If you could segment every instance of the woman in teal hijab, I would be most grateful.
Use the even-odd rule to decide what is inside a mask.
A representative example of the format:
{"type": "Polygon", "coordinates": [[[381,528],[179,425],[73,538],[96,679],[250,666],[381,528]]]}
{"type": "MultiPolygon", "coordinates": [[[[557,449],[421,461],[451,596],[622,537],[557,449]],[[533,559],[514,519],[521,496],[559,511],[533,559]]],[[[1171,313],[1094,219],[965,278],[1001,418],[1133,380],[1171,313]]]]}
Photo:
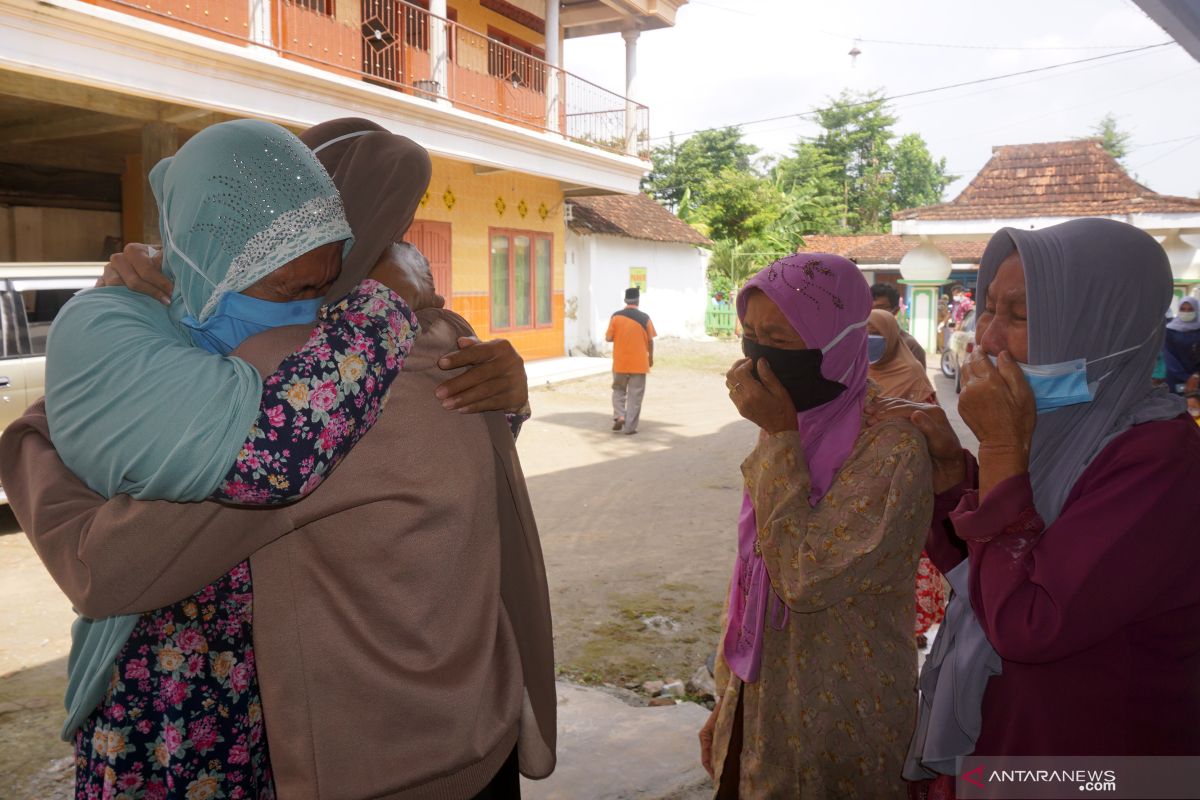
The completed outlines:
{"type": "MultiPolygon", "coordinates": [[[[296,137],[269,122],[237,121],[205,129],[152,171],[150,181],[159,205],[165,274],[175,282],[170,307],[119,287],[92,289],[67,303],[48,339],[46,406],[51,435],[65,464],[100,495],[128,494],[139,499],[200,500],[209,497],[250,504],[278,504],[311,492],[372,425],[413,341],[417,323],[405,300],[371,277],[340,302],[320,311],[321,299],[340,272],[342,251],[351,236],[338,193],[324,168],[296,137]],[[248,363],[228,355],[244,338],[268,328],[299,323],[317,324],[307,345],[264,379],[248,363]]],[[[157,781],[183,794],[192,786],[263,795],[272,792],[250,644],[250,575],[245,563],[202,591],[205,601],[140,616],[77,620],[73,630],[64,736],[76,735],[77,791],[116,780],[157,781]],[[150,658],[173,677],[156,686],[140,671],[150,658]],[[218,774],[207,767],[215,760],[246,766],[218,774]]]]}

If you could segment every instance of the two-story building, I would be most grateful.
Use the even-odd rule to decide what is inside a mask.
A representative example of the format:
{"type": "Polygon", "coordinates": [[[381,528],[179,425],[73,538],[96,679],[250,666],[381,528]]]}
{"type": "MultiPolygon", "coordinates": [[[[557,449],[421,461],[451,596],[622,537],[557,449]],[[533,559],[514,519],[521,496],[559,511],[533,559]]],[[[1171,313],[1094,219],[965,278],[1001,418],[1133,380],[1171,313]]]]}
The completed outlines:
{"type": "Polygon", "coordinates": [[[0,261],[101,260],[121,241],[157,241],[157,213],[146,178],[149,168],[204,126],[240,116],[267,119],[297,131],[335,117],[363,116],[423,144],[433,156],[433,178],[409,237],[429,256],[440,288],[483,337],[510,337],[527,359],[564,354],[564,199],[574,196],[635,192],[648,164],[648,109],[632,100],[639,32],[671,26],[681,0],[0,0],[0,261]],[[602,88],[560,68],[564,39],[618,32],[625,38],[627,84],[623,94],[602,88]]]}

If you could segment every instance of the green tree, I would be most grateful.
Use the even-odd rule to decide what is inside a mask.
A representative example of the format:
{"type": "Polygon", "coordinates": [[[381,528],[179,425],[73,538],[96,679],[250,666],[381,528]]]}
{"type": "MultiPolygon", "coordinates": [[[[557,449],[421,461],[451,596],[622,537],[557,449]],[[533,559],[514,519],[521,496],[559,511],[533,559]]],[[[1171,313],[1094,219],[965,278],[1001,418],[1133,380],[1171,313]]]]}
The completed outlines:
{"type": "Polygon", "coordinates": [[[892,209],[903,209],[940,203],[945,188],[958,177],[947,173],[945,157],[935,160],[931,155],[925,142],[919,134],[911,133],[902,137],[894,149],[892,167],[894,182],[892,209]]]}
{"type": "Polygon", "coordinates": [[[893,209],[938,203],[946,186],[956,178],[946,173],[946,159],[934,159],[921,135],[913,133],[896,139],[892,129],[896,120],[880,90],[863,94],[844,92],[816,114],[823,131],[814,139],[796,141],[787,157],[755,157],[758,149],[744,142],[739,127],[702,131],[680,143],[673,138],[653,152],[652,169],[642,189],[714,240],[728,242],[760,267],[764,258],[794,252],[807,234],[886,231],[893,209]]]}
{"type": "Polygon", "coordinates": [[[784,198],[771,182],[751,172],[726,167],[717,174],[709,178],[702,187],[703,203],[697,210],[697,214],[707,227],[711,238],[723,240],[728,239],[740,244],[761,235],[778,217],[784,198]]]}
{"type": "Polygon", "coordinates": [[[704,205],[707,201],[704,188],[725,169],[751,173],[751,160],[758,148],[742,141],[741,128],[728,127],[698,132],[679,144],[672,136],[666,145],[654,149],[651,157],[652,169],[642,183],[642,189],[670,209],[677,209],[686,190],[690,189],[692,203],[696,206],[704,205]]]}
{"type": "Polygon", "coordinates": [[[1091,135],[1082,138],[1093,138],[1100,139],[1103,147],[1115,159],[1121,161],[1128,153],[1131,134],[1118,128],[1117,117],[1110,111],[1091,129],[1091,135]]]}
{"type": "Polygon", "coordinates": [[[816,113],[822,130],[815,143],[841,168],[843,204],[847,211],[842,227],[871,232],[883,230],[889,219],[892,178],[890,173],[892,128],[897,119],[888,109],[881,90],[858,94],[847,90],[816,113]]]}
{"type": "Polygon", "coordinates": [[[795,233],[886,232],[894,209],[939,203],[943,191],[956,177],[947,173],[945,159],[934,159],[920,134],[907,134],[893,144],[896,118],[887,106],[881,90],[860,94],[845,91],[816,114],[823,131],[813,141],[797,141],[790,156],[777,163],[773,175],[786,196],[781,224],[795,233]]]}
{"type": "Polygon", "coordinates": [[[834,232],[843,228],[842,221],[846,216],[843,194],[842,171],[836,159],[815,143],[802,140],[793,145],[792,154],[780,160],[774,168],[772,174],[776,187],[784,197],[777,232],[781,237],[797,239],[805,234],[834,232]]]}
{"type": "Polygon", "coordinates": [[[759,261],[753,254],[752,245],[740,244],[731,240],[719,240],[714,242],[707,268],[709,288],[712,294],[720,293],[729,297],[735,295],[742,285],[760,268],[759,261]]]}

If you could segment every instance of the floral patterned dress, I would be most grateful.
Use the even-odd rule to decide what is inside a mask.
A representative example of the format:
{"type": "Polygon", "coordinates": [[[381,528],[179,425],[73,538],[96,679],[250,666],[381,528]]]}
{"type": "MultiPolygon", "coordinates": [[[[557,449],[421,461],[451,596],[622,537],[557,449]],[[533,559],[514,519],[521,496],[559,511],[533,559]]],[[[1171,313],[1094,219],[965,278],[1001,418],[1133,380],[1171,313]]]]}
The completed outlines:
{"type": "Polygon", "coordinates": [[[916,616],[915,633],[919,636],[926,634],[932,626],[943,620],[948,599],[948,589],[946,580],[923,550],[918,565],[916,580],[916,616]]]}
{"type": "Polygon", "coordinates": [[[775,593],[787,608],[768,611],[759,679],[747,684],[731,673],[718,649],[716,679],[721,704],[714,731],[713,760],[718,785],[734,758],[738,766],[738,796],[748,798],[795,798],[906,797],[900,774],[916,710],[916,663],[912,585],[933,507],[930,460],[920,434],[910,424],[896,421],[862,429],[853,450],[827,493],[816,506],[809,505],[810,476],[798,432],[763,436],[741,467],[759,524],[757,542],[775,593]],[[741,752],[736,752],[735,724],[741,706],[741,752]]]}
{"type": "MultiPolygon", "coordinates": [[[[143,614],[114,664],[109,690],[104,700],[75,735],[76,798],[210,799],[273,798],[274,793],[252,644],[252,584],[248,560],[220,579],[174,605],[143,614]]],[[[379,283],[368,279],[340,303],[326,309],[306,346],[283,361],[277,371],[265,379],[259,419],[214,498],[245,504],[274,505],[301,497],[312,491],[377,420],[389,389],[411,349],[418,323],[404,301],[379,283]]]]}

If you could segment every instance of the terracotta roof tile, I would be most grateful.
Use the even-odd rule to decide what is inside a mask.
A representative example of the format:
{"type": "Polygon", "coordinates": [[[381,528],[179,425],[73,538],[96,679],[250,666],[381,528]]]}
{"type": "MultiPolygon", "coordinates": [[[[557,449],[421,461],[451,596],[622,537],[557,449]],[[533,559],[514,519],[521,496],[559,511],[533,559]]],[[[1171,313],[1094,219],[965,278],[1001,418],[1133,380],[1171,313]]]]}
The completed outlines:
{"type": "Polygon", "coordinates": [[[1200,213],[1200,199],[1157,194],[1133,180],[1096,139],[994,147],[991,158],[959,196],[951,202],[895,212],[893,219],[939,220],[1112,215],[1135,213],[1200,213]]]}
{"type": "MultiPolygon", "coordinates": [[[[815,235],[806,236],[801,251],[824,252],[840,255],[862,265],[879,264],[897,264],[911,250],[919,245],[915,242],[905,241],[901,236],[888,234],[848,235],[847,236],[815,235]]],[[[939,241],[937,246],[956,264],[978,264],[986,245],[986,241],[939,241]]]]}
{"type": "Polygon", "coordinates": [[[571,198],[566,201],[573,206],[573,219],[567,225],[576,234],[605,234],[652,241],[685,243],[703,247],[711,247],[712,242],[647,195],[638,193],[633,195],[608,195],[571,198]]]}

